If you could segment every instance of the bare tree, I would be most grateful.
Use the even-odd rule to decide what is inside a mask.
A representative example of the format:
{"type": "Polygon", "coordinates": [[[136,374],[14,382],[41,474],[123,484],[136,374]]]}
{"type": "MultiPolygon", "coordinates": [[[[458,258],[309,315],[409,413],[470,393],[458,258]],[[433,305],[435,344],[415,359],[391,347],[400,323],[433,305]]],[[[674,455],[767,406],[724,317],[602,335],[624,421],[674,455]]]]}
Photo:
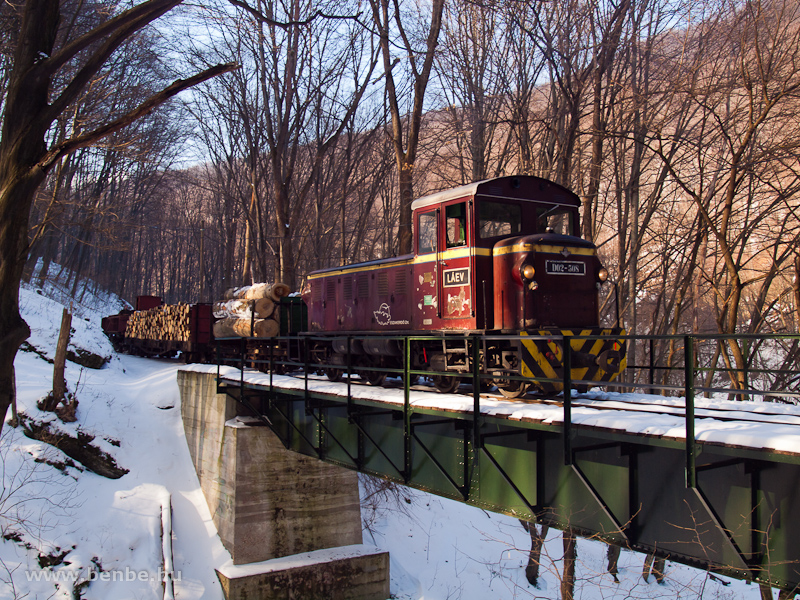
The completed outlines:
{"type": "MultiPolygon", "coordinates": [[[[745,321],[748,331],[759,331],[766,321],[765,312],[779,292],[780,273],[793,262],[800,232],[796,206],[792,199],[800,185],[800,174],[796,168],[799,149],[796,113],[800,102],[800,15],[796,3],[753,1],[742,4],[724,3],[716,7],[714,16],[685,32],[681,76],[673,85],[677,92],[675,99],[691,109],[690,136],[684,136],[680,151],[669,157],[659,151],[672,177],[699,216],[701,230],[707,234],[697,266],[712,293],[708,308],[714,311],[719,333],[737,333],[745,321]]],[[[743,387],[747,358],[738,342],[730,338],[720,348],[719,355],[731,371],[733,386],[743,387]]],[[[790,283],[785,282],[782,287],[789,293],[790,283]]]]}
{"type": "Polygon", "coordinates": [[[434,58],[442,23],[444,0],[432,0],[430,21],[424,43],[420,50],[415,44],[407,22],[403,22],[399,2],[392,3],[388,0],[370,0],[374,25],[378,35],[383,59],[386,97],[391,117],[391,134],[398,174],[400,209],[398,229],[398,254],[410,253],[412,248],[411,204],[414,196],[413,186],[422,119],[425,108],[424,100],[433,65],[434,58]],[[412,97],[408,113],[402,107],[402,88],[398,86],[394,70],[401,60],[392,50],[396,42],[408,62],[411,79],[412,97]],[[392,32],[400,39],[395,40],[392,32]]]}
{"type": "Polygon", "coordinates": [[[502,173],[514,153],[508,153],[508,128],[501,130],[503,102],[501,97],[506,91],[501,73],[508,59],[508,48],[503,39],[502,12],[483,5],[467,4],[446,8],[443,29],[444,40],[436,62],[436,69],[442,82],[442,93],[447,101],[447,129],[432,136],[439,139],[442,149],[436,151],[444,161],[442,179],[456,185],[482,180],[502,173]]]}
{"type": "Polygon", "coordinates": [[[60,0],[30,0],[11,6],[21,22],[14,46],[14,57],[5,97],[0,150],[0,414],[5,415],[12,400],[13,363],[18,348],[31,332],[19,313],[19,286],[27,256],[29,212],[37,190],[47,175],[63,157],[80,148],[91,145],[131,124],[180,92],[207,79],[234,69],[233,65],[216,66],[184,80],[177,81],[132,109],[96,126],[92,129],[51,145],[46,142],[48,132],[58,117],[73,104],[93,78],[128,38],[179,4],[179,0],[149,0],[107,19],[84,34],[74,38],[60,38],[61,6],[60,0]],[[74,67],[65,77],[65,67],[74,67]]]}
{"type": "MultiPolygon", "coordinates": [[[[235,108],[230,115],[242,123],[240,128],[245,144],[241,158],[249,172],[250,193],[244,209],[247,216],[245,250],[247,257],[252,241],[258,245],[257,257],[275,256],[273,277],[297,288],[297,254],[301,242],[309,199],[326,156],[333,148],[354,117],[362,97],[371,87],[372,73],[377,64],[377,52],[370,52],[368,33],[356,20],[331,16],[348,12],[348,6],[294,0],[287,4],[266,1],[257,3],[258,13],[248,13],[246,18],[223,16],[233,26],[217,40],[213,55],[240,62],[245,66],[230,83],[236,88],[216,99],[217,104],[227,102],[235,108]]],[[[254,263],[256,273],[267,277],[266,264],[254,263]]],[[[216,94],[221,90],[215,89],[206,93],[216,94]]]]}

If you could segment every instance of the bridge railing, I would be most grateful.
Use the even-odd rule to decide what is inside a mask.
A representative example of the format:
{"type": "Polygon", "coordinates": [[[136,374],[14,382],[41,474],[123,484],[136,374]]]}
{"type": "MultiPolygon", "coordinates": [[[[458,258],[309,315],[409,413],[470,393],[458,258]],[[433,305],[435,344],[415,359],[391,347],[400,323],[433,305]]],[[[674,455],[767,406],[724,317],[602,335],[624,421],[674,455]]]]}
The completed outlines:
{"type": "Polygon", "coordinates": [[[383,376],[400,377],[404,394],[403,417],[408,425],[415,410],[410,401],[412,382],[418,377],[458,378],[472,386],[472,427],[476,437],[482,420],[481,391],[497,377],[482,368],[486,345],[495,342],[545,341],[560,346],[562,366],[560,376],[532,378],[509,373],[503,374],[503,381],[517,381],[542,386],[557,384],[561,390],[557,396],[563,401],[564,453],[565,464],[572,464],[572,409],[576,391],[599,386],[611,391],[646,393],[684,398],[686,443],[686,483],[689,488],[696,485],[695,401],[697,397],[749,401],[767,401],[797,404],[800,400],[800,335],[674,335],[670,336],[532,335],[474,335],[451,336],[429,335],[400,336],[382,335],[380,339],[394,342],[402,366],[390,368],[368,363],[357,364],[353,343],[376,337],[372,335],[343,335],[336,338],[346,349],[344,364],[330,362],[318,344],[331,342],[331,337],[304,334],[266,340],[262,338],[239,338],[218,341],[218,366],[226,360],[240,369],[240,383],[243,388],[245,369],[250,368],[269,373],[271,389],[275,373],[305,372],[305,396],[309,394],[309,375],[315,372],[338,373],[346,386],[346,400],[349,411],[353,406],[352,384],[355,376],[372,382],[383,376]],[[601,382],[573,378],[573,342],[620,340],[629,348],[634,344],[645,349],[646,362],[630,365],[613,381],[601,382]],[[471,367],[457,371],[436,372],[414,368],[411,353],[416,342],[445,341],[464,340],[466,351],[471,353],[471,367]],[[221,344],[228,344],[227,359],[221,351],[221,344]],[[257,340],[258,351],[254,353],[253,346],[257,340]],[[231,354],[231,343],[237,350],[231,354]]]}

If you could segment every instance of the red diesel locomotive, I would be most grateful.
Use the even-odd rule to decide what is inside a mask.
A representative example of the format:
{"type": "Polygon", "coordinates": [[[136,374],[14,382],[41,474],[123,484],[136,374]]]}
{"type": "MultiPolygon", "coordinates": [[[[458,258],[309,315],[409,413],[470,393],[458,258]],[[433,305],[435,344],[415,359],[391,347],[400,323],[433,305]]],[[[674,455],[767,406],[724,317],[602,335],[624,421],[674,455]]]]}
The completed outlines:
{"type": "MultiPolygon", "coordinates": [[[[432,335],[433,339],[411,340],[411,369],[453,374],[471,374],[473,357],[478,356],[480,372],[492,380],[506,397],[520,397],[532,384],[519,378],[559,379],[563,378],[561,336],[616,336],[624,333],[621,329],[599,327],[598,290],[609,274],[599,261],[594,244],[579,237],[579,197],[551,181],[531,176],[509,176],[473,183],[413,201],[413,254],[311,272],[303,297],[309,308],[309,330],[315,337],[313,352],[317,362],[333,366],[325,371],[331,380],[339,380],[348,362],[368,381],[379,386],[387,376],[376,368],[402,368],[403,344],[396,336],[432,335]],[[539,336],[559,336],[546,340],[539,336]]],[[[625,368],[625,345],[616,339],[579,339],[571,341],[572,380],[611,381],[625,368]]],[[[432,375],[437,390],[450,393],[459,386],[459,376],[432,375]]],[[[535,384],[544,391],[561,390],[557,382],[535,384]]]]}

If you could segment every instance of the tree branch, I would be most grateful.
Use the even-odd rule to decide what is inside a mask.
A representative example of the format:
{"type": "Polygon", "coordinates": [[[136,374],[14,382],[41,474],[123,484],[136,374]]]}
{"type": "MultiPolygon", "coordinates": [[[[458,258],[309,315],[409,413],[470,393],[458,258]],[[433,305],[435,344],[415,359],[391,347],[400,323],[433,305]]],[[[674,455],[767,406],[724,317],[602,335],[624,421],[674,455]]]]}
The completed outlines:
{"type": "Polygon", "coordinates": [[[52,56],[39,63],[39,67],[43,73],[51,76],[66,63],[88,47],[127,26],[144,18],[148,24],[181,3],[184,0],[149,0],[118,15],[99,25],[92,30],[66,45],[52,56]]]}
{"type": "Polygon", "coordinates": [[[319,18],[339,20],[353,20],[360,23],[361,12],[354,15],[331,15],[324,13],[320,10],[315,11],[315,13],[306,19],[285,22],[277,21],[265,15],[260,11],[252,7],[242,0],[228,0],[229,3],[244,10],[259,21],[278,28],[287,29],[297,26],[304,26],[309,24],[319,18]]]}
{"type": "MultiPolygon", "coordinates": [[[[96,49],[61,93],[52,103],[45,115],[45,119],[51,122],[70,105],[116,50],[134,34],[179,4],[183,0],[151,0],[109,21],[114,23],[112,29],[102,25],[86,35],[95,41],[105,36],[109,36],[100,48],[96,49]],[[144,6],[147,10],[136,10],[144,6]]],[[[60,52],[54,58],[55,62],[62,59],[60,52]]]]}
{"type": "Polygon", "coordinates": [[[216,76],[241,68],[237,63],[228,63],[215,66],[205,70],[187,79],[177,80],[160,92],[152,96],[133,110],[109,123],[77,137],[65,140],[51,149],[38,164],[46,172],[62,157],[78,149],[92,145],[101,139],[122,129],[148,114],[156,108],[179,93],[216,76]]]}

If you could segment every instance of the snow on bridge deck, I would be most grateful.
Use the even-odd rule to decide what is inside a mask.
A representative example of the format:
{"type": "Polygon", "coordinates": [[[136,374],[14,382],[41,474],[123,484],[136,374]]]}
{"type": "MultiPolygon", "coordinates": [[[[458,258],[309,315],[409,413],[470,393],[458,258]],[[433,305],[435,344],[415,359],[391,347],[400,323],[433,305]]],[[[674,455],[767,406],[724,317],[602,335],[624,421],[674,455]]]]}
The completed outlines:
{"type": "MultiPolygon", "coordinates": [[[[800,457],[800,406],[755,401],[724,401],[695,398],[695,440],[700,443],[761,450],[800,457]]],[[[679,441],[685,441],[684,398],[639,394],[595,391],[573,397],[571,420],[573,426],[679,441]]],[[[516,421],[558,426],[564,424],[564,410],[560,402],[507,400],[481,394],[480,409],[482,415],[516,421]]],[[[237,387],[242,379],[246,387],[272,387],[284,390],[305,391],[306,383],[303,377],[271,374],[245,369],[243,376],[238,368],[224,366],[219,368],[220,380],[237,387]]],[[[457,412],[471,415],[473,410],[473,395],[447,394],[420,390],[420,386],[413,386],[409,399],[411,408],[457,412]]],[[[351,384],[350,393],[353,399],[384,403],[401,407],[404,403],[404,389],[351,384]]],[[[347,399],[348,387],[346,382],[335,383],[319,376],[308,376],[308,391],[347,399]]],[[[217,366],[193,364],[180,369],[192,372],[217,374],[217,366]]]]}

